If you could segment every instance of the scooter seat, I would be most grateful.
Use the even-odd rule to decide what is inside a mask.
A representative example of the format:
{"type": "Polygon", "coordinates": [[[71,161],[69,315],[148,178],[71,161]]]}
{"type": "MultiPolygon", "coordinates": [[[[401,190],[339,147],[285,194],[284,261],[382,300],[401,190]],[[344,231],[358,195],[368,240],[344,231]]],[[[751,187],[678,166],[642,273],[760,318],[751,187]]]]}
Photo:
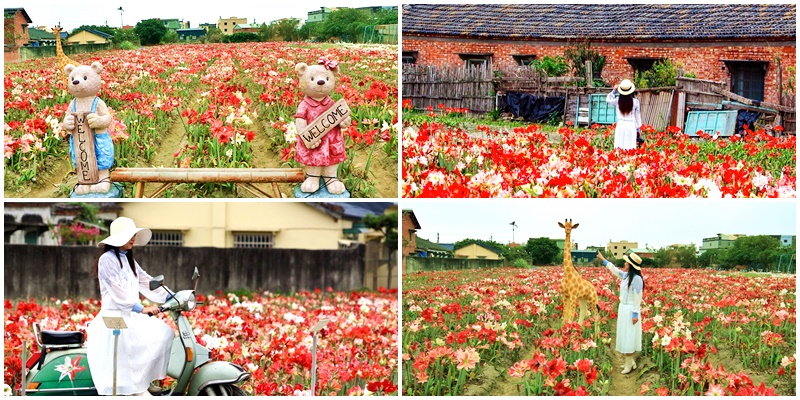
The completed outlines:
{"type": "Polygon", "coordinates": [[[84,334],[80,331],[53,331],[43,330],[41,333],[41,340],[43,345],[81,345],[84,341],[84,334]]]}

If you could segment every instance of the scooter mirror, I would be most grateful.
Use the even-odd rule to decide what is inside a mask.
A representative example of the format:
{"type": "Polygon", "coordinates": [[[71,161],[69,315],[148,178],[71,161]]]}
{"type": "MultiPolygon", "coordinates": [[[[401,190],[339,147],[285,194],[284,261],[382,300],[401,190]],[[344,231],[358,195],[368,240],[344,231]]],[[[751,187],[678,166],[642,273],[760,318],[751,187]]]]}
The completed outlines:
{"type": "Polygon", "coordinates": [[[163,285],[164,276],[162,275],[158,275],[160,276],[153,277],[151,281],[149,282],[149,286],[150,290],[154,290],[159,287],[163,285]]]}
{"type": "Polygon", "coordinates": [[[191,278],[193,281],[199,278],[199,272],[197,267],[195,267],[193,273],[192,278],[191,278]]]}

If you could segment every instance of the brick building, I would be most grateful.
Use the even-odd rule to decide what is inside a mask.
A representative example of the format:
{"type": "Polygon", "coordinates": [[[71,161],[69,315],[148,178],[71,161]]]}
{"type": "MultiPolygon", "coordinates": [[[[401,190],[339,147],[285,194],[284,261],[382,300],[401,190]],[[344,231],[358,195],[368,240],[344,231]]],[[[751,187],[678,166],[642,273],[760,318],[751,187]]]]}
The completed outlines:
{"type": "Polygon", "coordinates": [[[24,8],[4,8],[4,62],[19,60],[20,56],[19,48],[28,44],[30,40],[28,25],[32,23],[31,19],[28,15],[24,8]]]}
{"type": "Polygon", "coordinates": [[[403,259],[402,264],[402,273],[405,273],[406,269],[406,258],[415,252],[417,247],[416,236],[416,231],[422,228],[412,210],[402,210],[402,217],[401,225],[402,233],[402,255],[403,259]]]}
{"type": "Polygon", "coordinates": [[[611,85],[633,76],[635,71],[646,71],[658,60],[669,59],[700,79],[728,82],[730,91],[755,100],[779,103],[779,79],[785,84],[791,75],[789,68],[796,64],[796,4],[737,4],[733,5],[673,4],[587,4],[437,5],[417,4],[403,6],[403,62],[433,65],[471,65],[488,64],[494,69],[523,64],[537,58],[564,55],[565,49],[585,40],[606,59],[601,78],[611,85]],[[779,78],[778,65],[782,71],[779,78]]]}

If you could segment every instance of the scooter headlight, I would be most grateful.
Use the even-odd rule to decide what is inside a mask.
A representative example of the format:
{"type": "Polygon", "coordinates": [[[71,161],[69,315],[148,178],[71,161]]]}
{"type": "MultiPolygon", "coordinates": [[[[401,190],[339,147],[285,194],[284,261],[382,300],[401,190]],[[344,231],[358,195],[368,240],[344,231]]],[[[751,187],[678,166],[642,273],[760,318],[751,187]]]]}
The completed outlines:
{"type": "Polygon", "coordinates": [[[196,306],[196,297],[194,293],[191,293],[187,298],[185,302],[183,302],[183,310],[185,311],[189,311],[193,310],[196,306]]]}

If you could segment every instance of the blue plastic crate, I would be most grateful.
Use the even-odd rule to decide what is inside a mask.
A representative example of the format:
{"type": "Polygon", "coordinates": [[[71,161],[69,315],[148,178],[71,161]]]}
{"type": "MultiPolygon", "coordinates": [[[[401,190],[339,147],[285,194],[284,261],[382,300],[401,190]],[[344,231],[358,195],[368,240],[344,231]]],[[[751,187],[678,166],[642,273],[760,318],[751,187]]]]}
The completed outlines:
{"type": "Polygon", "coordinates": [[[728,137],[733,135],[735,130],[738,111],[734,110],[720,110],[718,111],[690,111],[687,115],[684,131],[688,136],[697,137],[697,132],[702,131],[707,134],[712,136],[717,133],[719,137],[728,137]]]}
{"type": "Polygon", "coordinates": [[[596,123],[599,124],[612,124],[616,122],[616,106],[610,104],[606,102],[607,94],[589,94],[589,125],[596,123]]]}

